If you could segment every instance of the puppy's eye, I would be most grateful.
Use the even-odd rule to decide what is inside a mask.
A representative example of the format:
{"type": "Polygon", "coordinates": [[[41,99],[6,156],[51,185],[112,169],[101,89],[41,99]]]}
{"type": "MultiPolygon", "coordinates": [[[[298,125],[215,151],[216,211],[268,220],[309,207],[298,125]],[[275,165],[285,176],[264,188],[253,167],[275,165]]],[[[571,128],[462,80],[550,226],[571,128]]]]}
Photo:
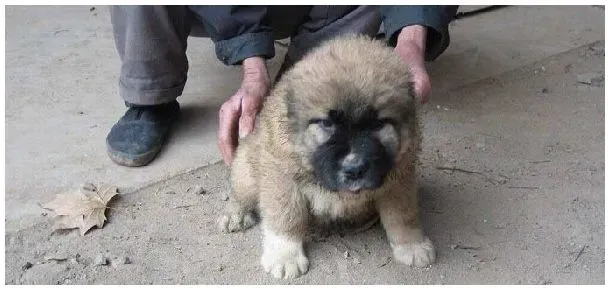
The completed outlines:
{"type": "Polygon", "coordinates": [[[323,126],[321,127],[326,127],[328,128],[333,126],[332,122],[328,120],[324,119],[319,121],[319,125],[323,126]]]}
{"type": "Polygon", "coordinates": [[[378,119],[373,125],[373,130],[381,130],[386,124],[394,125],[394,121],[388,118],[381,118],[383,119],[378,119]]]}
{"type": "Polygon", "coordinates": [[[330,120],[326,119],[315,119],[311,120],[310,124],[316,124],[325,129],[330,129],[333,127],[333,123],[330,120]]]}

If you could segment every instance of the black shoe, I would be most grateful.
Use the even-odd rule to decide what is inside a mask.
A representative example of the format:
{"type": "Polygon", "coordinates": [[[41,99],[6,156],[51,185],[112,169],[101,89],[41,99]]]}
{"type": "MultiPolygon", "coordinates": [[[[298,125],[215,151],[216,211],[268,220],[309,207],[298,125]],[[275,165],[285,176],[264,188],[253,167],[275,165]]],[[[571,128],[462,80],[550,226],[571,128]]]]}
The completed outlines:
{"type": "Polygon", "coordinates": [[[152,161],[161,149],[170,130],[171,125],[177,119],[180,111],[178,101],[174,101],[166,104],[150,106],[141,106],[131,105],[125,114],[111,129],[106,139],[108,154],[111,159],[116,163],[120,165],[132,167],[142,166],[146,165],[152,161]]]}

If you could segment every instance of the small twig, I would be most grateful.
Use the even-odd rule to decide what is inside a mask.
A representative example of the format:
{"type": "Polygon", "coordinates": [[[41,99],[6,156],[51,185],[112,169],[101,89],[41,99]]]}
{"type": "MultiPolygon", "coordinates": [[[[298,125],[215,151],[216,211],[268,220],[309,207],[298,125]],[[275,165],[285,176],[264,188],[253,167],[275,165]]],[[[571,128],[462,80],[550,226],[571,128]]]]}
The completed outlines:
{"type": "Polygon", "coordinates": [[[63,262],[68,260],[68,257],[62,257],[64,256],[59,257],[47,256],[49,257],[44,257],[44,260],[49,261],[59,262],[63,262]]]}
{"type": "Polygon", "coordinates": [[[544,163],[548,163],[552,161],[550,160],[540,160],[536,161],[530,161],[530,163],[535,164],[544,163]]]}
{"type": "Polygon", "coordinates": [[[540,189],[540,187],[534,186],[508,186],[508,188],[517,189],[540,189]]]}
{"type": "Polygon", "coordinates": [[[475,171],[472,171],[455,167],[449,167],[437,166],[436,169],[443,170],[448,170],[461,172],[471,174],[478,174],[483,175],[483,173],[475,171]]]}
{"type": "Polygon", "coordinates": [[[172,209],[187,208],[194,206],[197,206],[197,204],[193,204],[189,205],[182,205],[173,207],[172,209]]]}
{"type": "Polygon", "coordinates": [[[71,30],[67,29],[61,29],[63,30],[58,30],[54,32],[54,35],[56,35],[62,32],[67,32],[71,30]]]}
{"type": "Polygon", "coordinates": [[[470,174],[476,174],[481,176],[485,178],[486,180],[495,185],[497,185],[499,182],[489,177],[483,173],[481,172],[468,170],[460,168],[455,167],[451,167],[437,166],[436,169],[441,170],[449,170],[453,172],[456,172],[454,171],[470,174]]]}
{"type": "Polygon", "coordinates": [[[383,263],[378,266],[378,268],[383,267],[390,263],[392,259],[392,257],[388,257],[383,263]]]}
{"type": "Polygon", "coordinates": [[[457,244],[455,245],[451,245],[451,248],[454,249],[473,250],[479,250],[480,248],[481,247],[473,246],[466,246],[457,244]]]}
{"type": "Polygon", "coordinates": [[[186,205],[181,205],[173,207],[172,209],[186,208],[200,206],[204,206],[204,204],[190,204],[186,205]]]}
{"type": "Polygon", "coordinates": [[[583,253],[584,251],[587,246],[588,245],[584,245],[580,250],[573,262],[576,262],[580,257],[583,253]]]}

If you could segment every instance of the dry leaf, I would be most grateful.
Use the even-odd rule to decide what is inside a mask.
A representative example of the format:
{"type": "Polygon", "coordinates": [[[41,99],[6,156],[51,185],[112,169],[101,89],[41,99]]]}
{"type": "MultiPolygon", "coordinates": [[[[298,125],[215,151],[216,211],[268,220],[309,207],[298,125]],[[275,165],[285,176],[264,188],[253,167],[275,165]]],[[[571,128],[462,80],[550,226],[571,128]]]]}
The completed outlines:
{"type": "Polygon", "coordinates": [[[44,208],[52,210],[58,215],[55,222],[53,229],[70,229],[79,228],[82,236],[94,226],[102,228],[106,219],[105,214],[106,204],[118,193],[117,188],[112,186],[103,185],[96,191],[87,191],[76,194],[57,194],[55,199],[43,206],[44,208]]]}

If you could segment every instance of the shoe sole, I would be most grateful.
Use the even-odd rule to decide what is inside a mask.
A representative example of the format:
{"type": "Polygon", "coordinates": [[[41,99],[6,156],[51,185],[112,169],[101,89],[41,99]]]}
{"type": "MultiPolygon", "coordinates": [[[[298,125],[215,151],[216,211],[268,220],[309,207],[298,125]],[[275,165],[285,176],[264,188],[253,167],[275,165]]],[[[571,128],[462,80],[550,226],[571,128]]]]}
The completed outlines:
{"type": "Polygon", "coordinates": [[[107,143],[107,151],[108,155],[113,162],[119,165],[130,167],[139,167],[147,165],[153,160],[160,151],[161,146],[157,146],[150,151],[139,155],[129,155],[119,151],[112,150],[107,143]]]}

